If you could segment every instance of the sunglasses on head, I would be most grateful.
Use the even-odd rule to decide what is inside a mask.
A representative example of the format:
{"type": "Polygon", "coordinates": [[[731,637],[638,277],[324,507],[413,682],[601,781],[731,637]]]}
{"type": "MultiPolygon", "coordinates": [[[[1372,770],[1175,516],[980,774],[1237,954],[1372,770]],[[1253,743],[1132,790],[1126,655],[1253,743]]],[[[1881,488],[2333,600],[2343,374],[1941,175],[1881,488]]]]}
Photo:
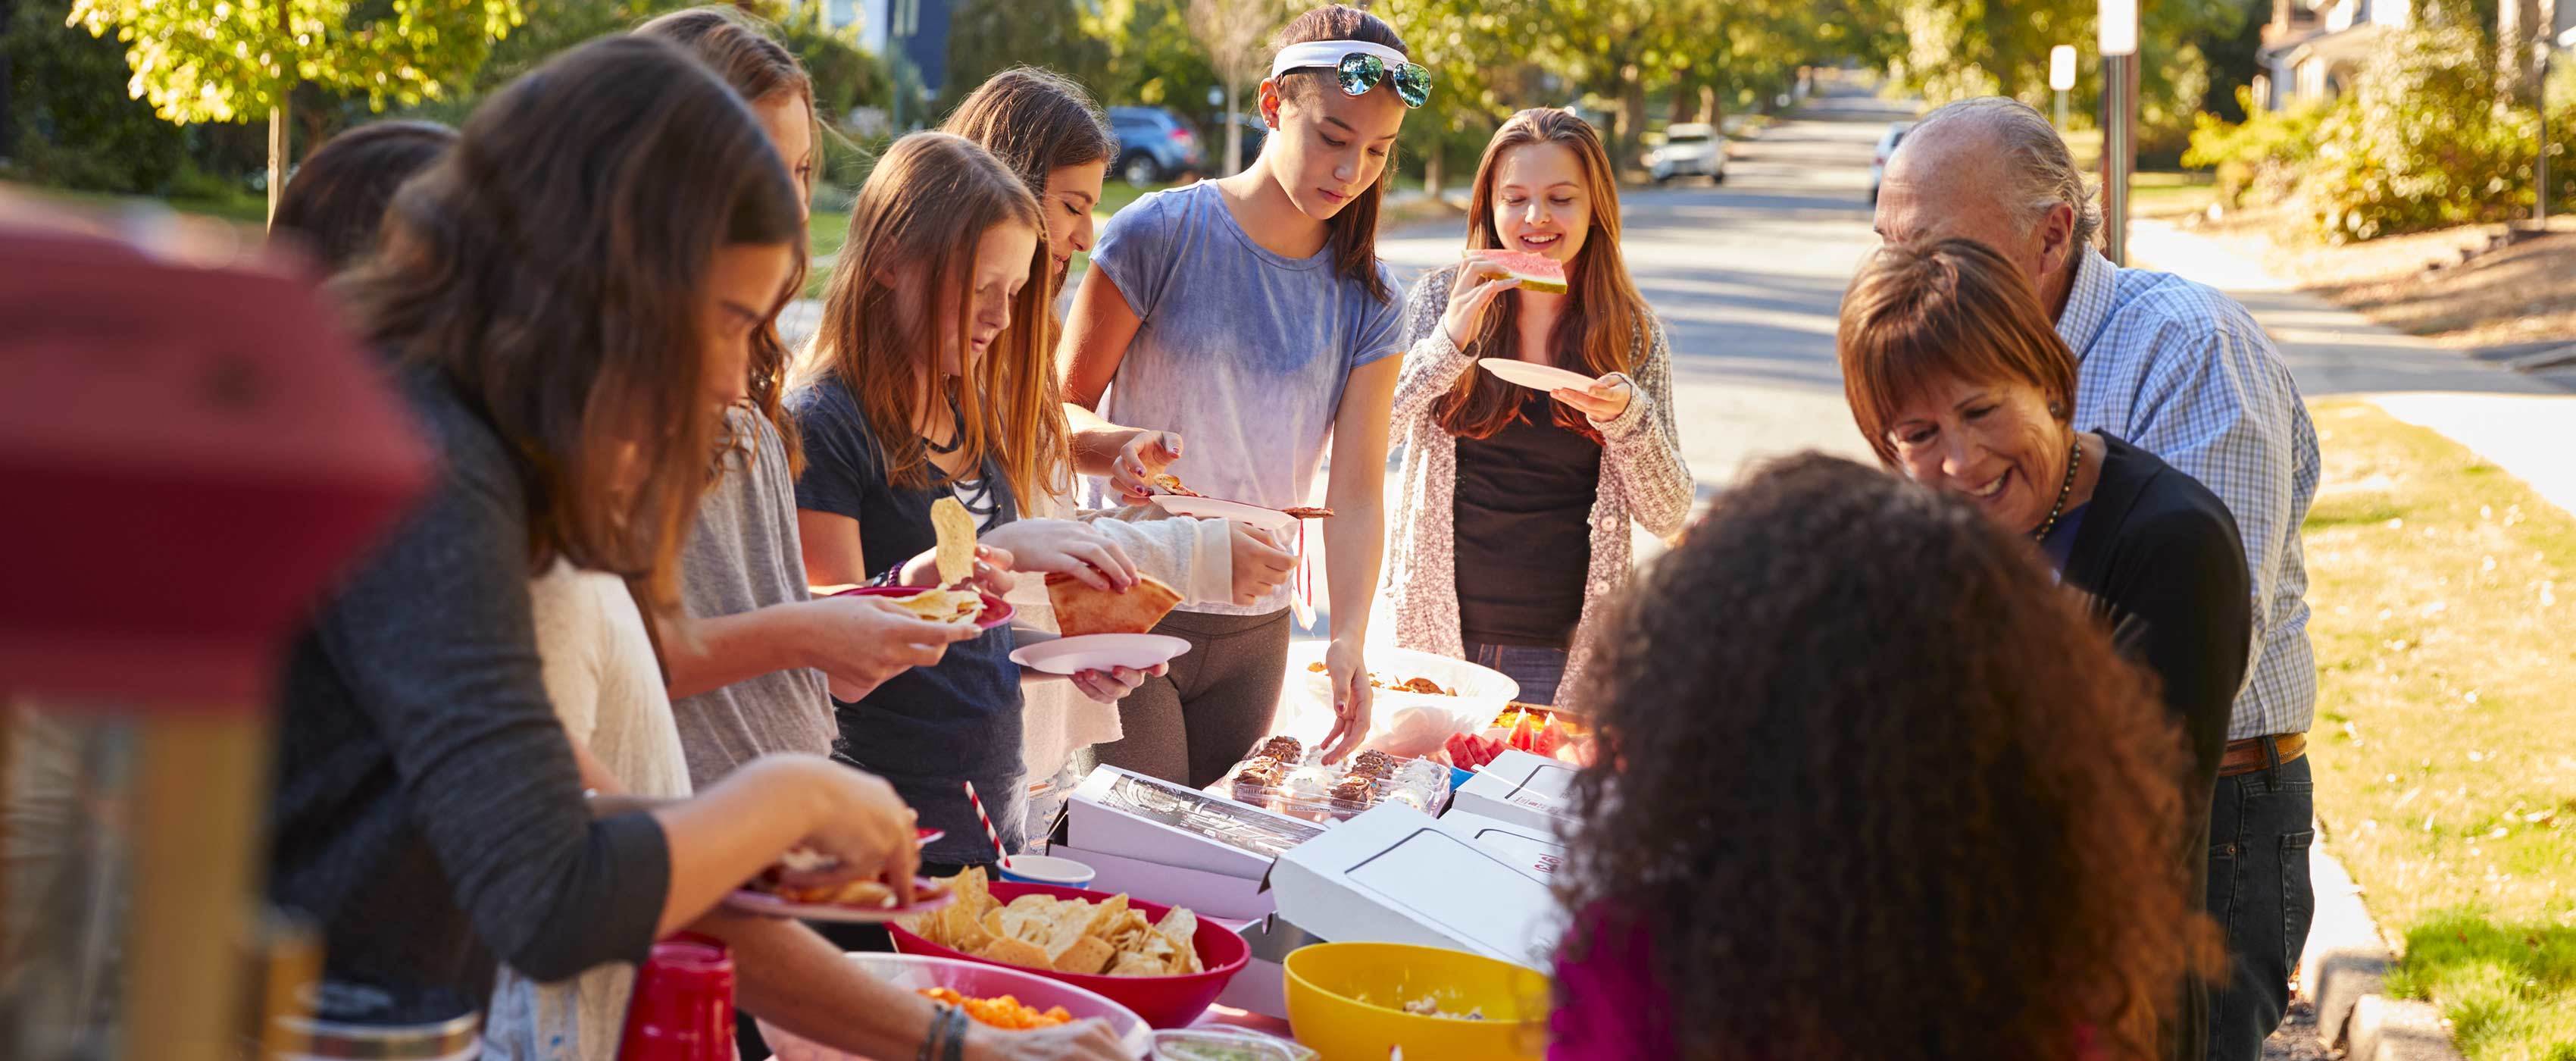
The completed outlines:
{"type": "Polygon", "coordinates": [[[1345,94],[1354,97],[1363,96],[1383,82],[1389,82],[1399,99],[1409,108],[1418,108],[1426,103],[1432,88],[1430,71],[1422,65],[1410,62],[1389,63],[1378,56],[1363,52],[1353,52],[1343,56],[1333,67],[1338,83],[1345,94]]]}

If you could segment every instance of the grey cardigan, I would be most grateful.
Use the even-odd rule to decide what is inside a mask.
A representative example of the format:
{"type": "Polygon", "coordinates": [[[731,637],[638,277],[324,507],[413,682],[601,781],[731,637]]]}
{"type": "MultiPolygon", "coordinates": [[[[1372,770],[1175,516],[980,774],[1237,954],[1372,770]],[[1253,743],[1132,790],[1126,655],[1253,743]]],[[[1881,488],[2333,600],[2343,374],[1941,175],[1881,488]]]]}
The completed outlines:
{"type": "MultiPolygon", "coordinates": [[[[1451,341],[1442,325],[1456,266],[1425,274],[1408,299],[1401,336],[1407,350],[1393,401],[1393,429],[1406,448],[1383,581],[1372,626],[1391,615],[1397,645],[1456,657],[1464,655],[1454,571],[1455,440],[1434,418],[1434,405],[1476,361],[1451,341]]],[[[1577,695],[1610,599],[1629,582],[1633,561],[1631,523],[1663,538],[1680,531],[1696,497],[1692,475],[1681,457],[1671,403],[1670,347],[1660,322],[1653,322],[1645,355],[1629,378],[1635,395],[1619,418],[1593,424],[1605,437],[1600,482],[1590,517],[1590,557],[1583,604],[1559,701],[1577,695]]]]}

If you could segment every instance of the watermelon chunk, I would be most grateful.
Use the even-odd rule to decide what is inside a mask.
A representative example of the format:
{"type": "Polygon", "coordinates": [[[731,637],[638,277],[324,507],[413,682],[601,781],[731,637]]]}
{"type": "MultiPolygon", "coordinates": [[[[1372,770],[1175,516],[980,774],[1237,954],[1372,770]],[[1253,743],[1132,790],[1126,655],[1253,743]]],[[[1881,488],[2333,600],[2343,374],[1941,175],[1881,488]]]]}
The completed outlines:
{"type": "Polygon", "coordinates": [[[1529,291],[1563,293],[1569,289],[1564,264],[1556,260],[1537,253],[1505,251],[1486,252],[1490,260],[1509,271],[1510,275],[1520,280],[1519,289],[1529,291]]]}

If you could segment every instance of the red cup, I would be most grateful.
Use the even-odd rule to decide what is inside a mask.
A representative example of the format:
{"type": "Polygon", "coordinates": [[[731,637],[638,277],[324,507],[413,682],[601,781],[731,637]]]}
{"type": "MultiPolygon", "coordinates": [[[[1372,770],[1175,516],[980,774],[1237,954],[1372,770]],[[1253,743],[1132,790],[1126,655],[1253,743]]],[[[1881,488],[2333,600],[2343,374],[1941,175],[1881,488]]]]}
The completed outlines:
{"type": "Polygon", "coordinates": [[[620,1047],[619,1061],[731,1061],[734,1055],[735,1023],[733,1004],[735,973],[728,951],[721,943],[703,936],[684,933],[654,945],[648,962],[639,970],[620,1047]]]}

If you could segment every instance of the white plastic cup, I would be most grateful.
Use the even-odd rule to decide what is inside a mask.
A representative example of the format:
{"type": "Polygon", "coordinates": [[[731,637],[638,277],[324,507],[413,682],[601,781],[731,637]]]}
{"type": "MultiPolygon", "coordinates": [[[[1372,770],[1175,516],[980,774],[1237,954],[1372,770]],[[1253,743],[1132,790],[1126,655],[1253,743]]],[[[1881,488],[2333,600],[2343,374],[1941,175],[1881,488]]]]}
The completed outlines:
{"type": "Polygon", "coordinates": [[[1053,885],[1076,888],[1087,888],[1097,875],[1092,867],[1070,859],[1054,856],[1021,854],[1008,856],[1000,866],[1000,879],[1009,882],[1053,885]]]}

